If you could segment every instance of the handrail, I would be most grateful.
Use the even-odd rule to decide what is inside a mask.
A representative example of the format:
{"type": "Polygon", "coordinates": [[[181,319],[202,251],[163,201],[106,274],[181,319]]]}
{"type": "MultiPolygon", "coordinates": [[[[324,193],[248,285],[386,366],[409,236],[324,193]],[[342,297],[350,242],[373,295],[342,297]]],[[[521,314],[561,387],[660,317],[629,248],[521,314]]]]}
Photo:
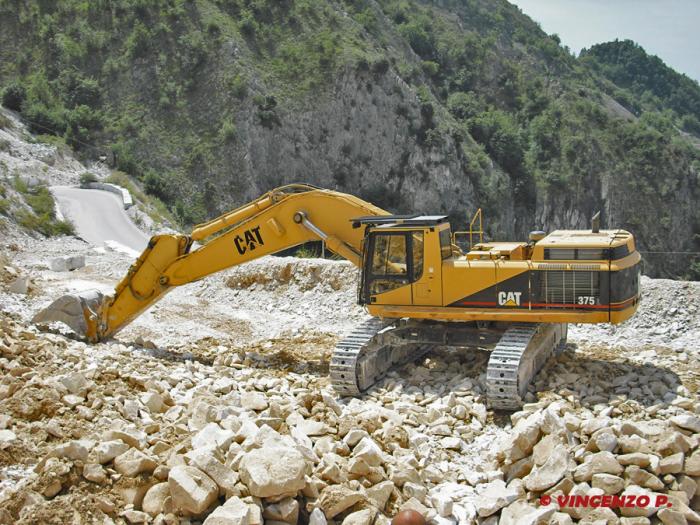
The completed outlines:
{"type": "Polygon", "coordinates": [[[453,232],[452,243],[456,245],[459,243],[456,242],[457,236],[468,235],[469,237],[469,249],[471,250],[474,245],[474,236],[478,234],[479,236],[479,243],[483,243],[483,234],[484,236],[482,209],[478,208],[470,222],[468,231],[457,231],[453,232]],[[478,230],[473,228],[474,226],[478,219],[478,230]]]}
{"type": "Polygon", "coordinates": [[[483,243],[483,234],[482,209],[478,208],[470,223],[469,227],[470,245],[470,249],[474,246],[473,240],[473,234],[479,234],[479,243],[483,243]],[[473,227],[477,219],[479,223],[479,229],[475,231],[473,227]]]}

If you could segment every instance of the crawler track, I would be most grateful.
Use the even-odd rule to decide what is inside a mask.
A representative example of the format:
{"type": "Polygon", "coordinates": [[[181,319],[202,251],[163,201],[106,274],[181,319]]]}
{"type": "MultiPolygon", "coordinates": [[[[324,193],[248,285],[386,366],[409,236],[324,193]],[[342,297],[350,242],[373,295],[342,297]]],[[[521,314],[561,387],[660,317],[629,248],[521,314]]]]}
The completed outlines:
{"type": "MultiPolygon", "coordinates": [[[[455,346],[462,348],[484,348],[480,328],[448,328],[425,324],[405,324],[389,322],[374,318],[361,324],[337,345],[331,358],[330,369],[331,381],[337,393],[342,396],[357,396],[369,388],[392,368],[422,356],[434,347],[455,346]]],[[[553,324],[517,323],[507,327],[498,340],[498,332],[491,332],[493,347],[487,369],[487,398],[489,406],[495,409],[516,410],[522,407],[527,388],[535,376],[556,349],[560,348],[566,341],[566,324],[553,324]]]]}
{"type": "Polygon", "coordinates": [[[337,393],[343,396],[355,396],[360,394],[363,390],[372,385],[367,385],[363,389],[358,372],[358,362],[379,331],[384,327],[384,323],[378,318],[374,318],[361,324],[350,334],[338,343],[333,352],[330,365],[330,374],[332,383],[337,393]]]}
{"type": "Polygon", "coordinates": [[[566,338],[566,324],[548,324],[518,323],[510,326],[491,353],[487,368],[487,398],[490,408],[505,410],[516,410],[522,407],[527,388],[538,372],[550,357],[555,348],[559,347],[566,338]]]}

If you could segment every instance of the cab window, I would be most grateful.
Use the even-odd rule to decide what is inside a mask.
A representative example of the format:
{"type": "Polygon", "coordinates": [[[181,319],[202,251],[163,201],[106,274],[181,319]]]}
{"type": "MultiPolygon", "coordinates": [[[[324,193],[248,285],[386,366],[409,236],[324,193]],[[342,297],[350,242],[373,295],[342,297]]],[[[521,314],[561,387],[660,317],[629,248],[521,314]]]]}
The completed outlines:
{"type": "Polygon", "coordinates": [[[392,235],[386,235],[382,234],[376,236],[372,261],[372,273],[375,275],[399,275],[407,273],[407,259],[406,238],[404,234],[392,235]]]}
{"type": "Polygon", "coordinates": [[[443,260],[448,258],[452,256],[452,252],[451,233],[449,228],[439,231],[439,237],[441,253],[441,257],[443,260]]]}
{"type": "Polygon", "coordinates": [[[422,230],[417,232],[413,232],[411,236],[412,246],[413,275],[412,281],[416,281],[421,278],[423,271],[423,255],[424,251],[423,234],[422,230]]]}
{"type": "Polygon", "coordinates": [[[414,232],[383,232],[374,234],[371,241],[371,259],[368,265],[369,270],[366,276],[366,290],[372,295],[383,293],[409,284],[417,280],[423,273],[423,231],[414,232]]]}

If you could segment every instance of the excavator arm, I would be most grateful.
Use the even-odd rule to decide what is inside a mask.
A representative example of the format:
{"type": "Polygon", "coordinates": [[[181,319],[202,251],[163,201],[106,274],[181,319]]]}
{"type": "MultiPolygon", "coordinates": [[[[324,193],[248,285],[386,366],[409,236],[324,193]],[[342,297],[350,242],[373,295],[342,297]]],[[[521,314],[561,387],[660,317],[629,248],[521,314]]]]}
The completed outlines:
{"type": "Polygon", "coordinates": [[[189,236],[178,234],[157,235],[151,238],[147,247],[116,287],[113,295],[106,296],[96,291],[82,296],[67,295],[58,299],[34,317],[34,322],[43,324],[53,321],[62,321],[94,343],[116,333],[175,287],[195,281],[225,269],[314,240],[324,240],[327,248],[360,267],[363,230],[353,227],[352,219],[363,216],[389,215],[386,211],[353,196],[305,185],[289,185],[271,191],[254,201],[204,224],[196,226],[189,236]],[[196,247],[195,242],[203,243],[196,247]]]}

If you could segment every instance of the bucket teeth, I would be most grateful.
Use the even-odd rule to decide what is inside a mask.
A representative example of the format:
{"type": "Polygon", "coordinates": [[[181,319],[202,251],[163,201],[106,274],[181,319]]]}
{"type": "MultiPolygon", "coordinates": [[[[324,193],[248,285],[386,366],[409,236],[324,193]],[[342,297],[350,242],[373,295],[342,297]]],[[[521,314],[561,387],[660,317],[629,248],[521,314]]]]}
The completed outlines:
{"type": "Polygon", "coordinates": [[[48,306],[40,311],[33,317],[32,322],[41,325],[45,325],[55,322],[61,322],[67,325],[77,334],[83,337],[88,337],[88,322],[92,321],[93,324],[96,321],[105,298],[103,294],[96,290],[92,290],[81,294],[67,294],[57,299],[48,306]]]}

